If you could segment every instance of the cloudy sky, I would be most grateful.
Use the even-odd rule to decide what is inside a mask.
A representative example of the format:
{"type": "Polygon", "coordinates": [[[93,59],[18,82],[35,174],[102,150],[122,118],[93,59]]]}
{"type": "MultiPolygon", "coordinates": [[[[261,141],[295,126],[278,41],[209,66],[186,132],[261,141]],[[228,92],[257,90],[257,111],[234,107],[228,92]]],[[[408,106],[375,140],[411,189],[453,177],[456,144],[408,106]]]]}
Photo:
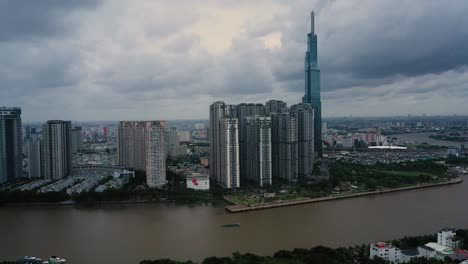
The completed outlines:
{"type": "Polygon", "coordinates": [[[304,54],[306,47],[306,35],[309,30],[309,11],[315,9],[322,83],[323,116],[329,117],[350,115],[361,116],[423,114],[468,114],[468,0],[441,1],[437,0],[385,1],[365,0],[359,1],[269,0],[199,0],[158,1],[154,0],[87,0],[73,1],[51,0],[0,0],[0,106],[19,106],[23,108],[23,119],[27,121],[41,121],[49,119],[93,120],[150,119],[181,119],[208,118],[208,107],[211,102],[223,100],[229,103],[252,102],[265,102],[271,99],[281,99],[291,104],[299,102],[304,92],[304,54]]]}

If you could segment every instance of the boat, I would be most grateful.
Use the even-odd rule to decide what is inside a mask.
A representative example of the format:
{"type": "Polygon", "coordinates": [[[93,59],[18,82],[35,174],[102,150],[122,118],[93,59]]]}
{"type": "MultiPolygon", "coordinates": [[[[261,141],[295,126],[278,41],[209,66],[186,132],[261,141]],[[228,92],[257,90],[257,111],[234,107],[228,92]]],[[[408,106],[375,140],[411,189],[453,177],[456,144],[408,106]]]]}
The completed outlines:
{"type": "Polygon", "coordinates": [[[232,223],[234,224],[229,224],[221,225],[221,227],[225,228],[236,227],[240,227],[240,224],[238,223],[232,223]]]}

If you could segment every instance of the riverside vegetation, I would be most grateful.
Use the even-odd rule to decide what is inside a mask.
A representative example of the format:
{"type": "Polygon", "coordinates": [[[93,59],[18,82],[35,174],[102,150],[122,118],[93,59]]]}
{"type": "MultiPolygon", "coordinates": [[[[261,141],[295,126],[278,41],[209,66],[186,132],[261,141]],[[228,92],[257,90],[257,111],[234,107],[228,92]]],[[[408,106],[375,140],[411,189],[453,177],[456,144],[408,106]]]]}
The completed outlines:
{"type": "MultiPolygon", "coordinates": [[[[315,198],[333,195],[341,195],[385,189],[412,186],[425,183],[435,183],[447,180],[447,166],[430,161],[418,161],[386,164],[380,163],[370,166],[337,161],[330,163],[328,170],[331,179],[318,183],[309,183],[304,181],[293,184],[275,181],[273,185],[260,189],[254,185],[245,185],[239,190],[224,190],[215,184],[211,184],[211,190],[207,192],[191,190],[185,187],[185,176],[167,171],[168,183],[164,189],[151,188],[145,187],[145,175],[141,172],[137,172],[135,177],[130,182],[119,189],[109,189],[102,192],[96,192],[92,190],[78,194],[69,195],[64,191],[59,192],[39,193],[35,190],[27,191],[6,191],[0,192],[0,204],[24,204],[59,203],[65,201],[70,201],[89,206],[99,203],[112,202],[150,202],[171,201],[187,203],[220,203],[226,194],[233,202],[251,205],[256,205],[269,202],[308,198],[315,198]],[[274,197],[262,195],[265,193],[275,193],[274,197]]],[[[446,164],[457,165],[468,164],[468,158],[460,158],[450,157],[446,159],[446,164]]]]}
{"type": "MultiPolygon", "coordinates": [[[[195,264],[199,263],[204,264],[294,264],[358,264],[390,264],[380,258],[369,259],[369,245],[362,245],[353,247],[343,248],[343,247],[334,249],[320,246],[309,249],[280,250],[271,256],[259,256],[254,254],[248,253],[243,254],[239,253],[235,253],[230,257],[210,257],[205,259],[201,262],[185,261],[176,261],[168,259],[152,260],[144,260],[139,264],[195,264]]],[[[430,242],[437,241],[437,235],[425,235],[425,236],[403,237],[405,238],[390,241],[393,245],[402,249],[413,249],[430,242]]],[[[407,263],[410,264],[455,264],[459,262],[447,258],[443,260],[420,258],[416,258],[407,263]]],[[[468,230],[461,229],[456,231],[457,239],[464,241],[468,241],[468,230]]],[[[463,245],[462,249],[468,250],[468,245],[463,245]]]]}
{"type": "Polygon", "coordinates": [[[230,200],[236,203],[252,206],[271,202],[310,198],[316,198],[330,196],[338,196],[348,194],[388,189],[413,186],[420,184],[435,183],[447,181],[451,176],[447,174],[447,166],[428,160],[422,161],[410,161],[399,163],[378,163],[374,165],[366,165],[350,163],[338,161],[332,163],[329,167],[330,180],[319,183],[308,183],[304,182],[294,185],[282,183],[278,183],[268,187],[264,190],[259,190],[255,188],[244,188],[228,196],[230,200]],[[264,195],[265,192],[275,194],[274,196],[264,195]]]}

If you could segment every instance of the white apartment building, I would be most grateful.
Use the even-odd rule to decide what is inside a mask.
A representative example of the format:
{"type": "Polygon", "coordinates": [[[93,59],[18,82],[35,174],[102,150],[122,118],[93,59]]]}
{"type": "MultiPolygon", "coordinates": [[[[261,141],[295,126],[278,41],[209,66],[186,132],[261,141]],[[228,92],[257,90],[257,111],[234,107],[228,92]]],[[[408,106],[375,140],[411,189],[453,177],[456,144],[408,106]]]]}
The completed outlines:
{"type": "Polygon", "coordinates": [[[271,133],[271,118],[263,116],[254,116],[250,117],[246,117],[246,135],[245,146],[246,150],[245,153],[246,157],[244,167],[246,178],[256,183],[261,187],[272,184],[272,156],[271,133]]]}
{"type": "Polygon", "coordinates": [[[392,263],[403,263],[402,254],[400,249],[392,246],[391,244],[383,242],[377,242],[379,243],[374,243],[370,245],[370,258],[379,257],[383,259],[392,263]]]}
{"type": "Polygon", "coordinates": [[[451,229],[444,229],[437,234],[438,240],[438,244],[448,247],[454,250],[460,249],[460,242],[459,240],[455,240],[456,236],[456,233],[451,229]]]}
{"type": "Polygon", "coordinates": [[[165,142],[165,121],[147,121],[145,125],[145,136],[146,158],[146,174],[147,182],[148,186],[153,187],[161,187],[167,183],[166,178],[166,165],[165,142]]]}
{"type": "Polygon", "coordinates": [[[238,119],[234,118],[224,118],[220,120],[220,136],[219,134],[220,154],[219,166],[220,168],[220,182],[224,187],[229,188],[236,188],[240,187],[240,179],[239,156],[239,136],[238,119]]]}

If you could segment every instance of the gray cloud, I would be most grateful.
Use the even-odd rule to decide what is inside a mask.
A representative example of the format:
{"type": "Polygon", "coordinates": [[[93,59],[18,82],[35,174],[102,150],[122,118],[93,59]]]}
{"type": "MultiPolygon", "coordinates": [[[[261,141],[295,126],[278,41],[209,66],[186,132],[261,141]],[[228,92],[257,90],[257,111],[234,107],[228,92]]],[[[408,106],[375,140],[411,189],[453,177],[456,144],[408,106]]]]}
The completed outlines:
{"type": "Polygon", "coordinates": [[[250,102],[264,102],[270,99],[283,99],[292,104],[300,101],[304,90],[304,60],[309,22],[309,10],[316,10],[316,30],[319,41],[319,62],[321,70],[324,115],[344,115],[405,114],[409,111],[416,113],[467,114],[467,110],[456,106],[468,103],[468,51],[468,17],[462,12],[468,8],[466,1],[320,1],[298,0],[285,2],[262,0],[253,5],[248,1],[204,1],[191,8],[185,8],[192,2],[170,2],[110,0],[62,1],[24,1],[0,1],[0,105],[22,105],[26,120],[59,118],[68,119],[83,119],[207,118],[207,106],[212,101],[225,100],[229,103],[250,102]],[[264,44],[263,38],[271,34],[281,34],[280,46],[271,48],[264,44]],[[218,13],[227,18],[220,23],[218,13]],[[238,30],[230,34],[222,35],[232,29],[238,30]],[[229,46],[223,46],[227,37],[229,46]]]}
{"type": "Polygon", "coordinates": [[[72,12],[77,10],[84,9],[94,8],[98,5],[100,0],[90,0],[70,1],[52,0],[30,1],[4,0],[0,2],[0,41],[11,41],[23,39],[28,39],[36,37],[44,37],[53,36],[73,29],[74,24],[67,20],[67,16],[72,12]]]}

